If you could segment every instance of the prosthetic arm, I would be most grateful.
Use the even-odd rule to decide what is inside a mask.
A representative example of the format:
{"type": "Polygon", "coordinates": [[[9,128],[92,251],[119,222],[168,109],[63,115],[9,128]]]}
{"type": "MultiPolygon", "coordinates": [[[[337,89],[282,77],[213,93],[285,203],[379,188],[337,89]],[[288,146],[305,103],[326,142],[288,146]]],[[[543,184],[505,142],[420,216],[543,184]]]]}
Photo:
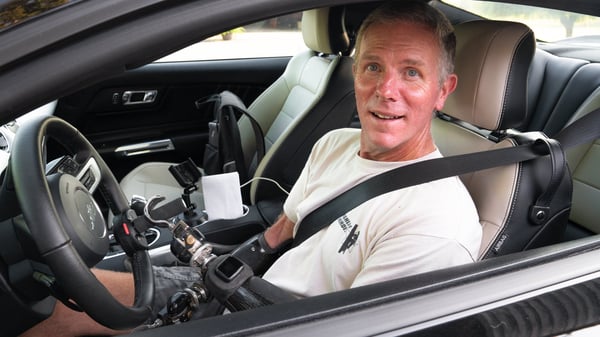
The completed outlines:
{"type": "Polygon", "coordinates": [[[294,296],[255,275],[261,275],[289,244],[287,242],[272,250],[266,243],[262,233],[251,238],[242,244],[231,253],[219,256],[214,255],[212,244],[206,241],[205,237],[196,227],[190,226],[182,220],[170,221],[153,219],[150,214],[157,213],[151,209],[157,202],[151,198],[144,208],[144,214],[148,221],[159,227],[168,227],[173,234],[171,245],[172,252],[179,260],[198,269],[198,281],[191,287],[178,292],[171,298],[166,309],[159,315],[160,325],[177,323],[189,319],[200,303],[208,303],[214,298],[232,312],[278,303],[296,300],[294,296]]]}

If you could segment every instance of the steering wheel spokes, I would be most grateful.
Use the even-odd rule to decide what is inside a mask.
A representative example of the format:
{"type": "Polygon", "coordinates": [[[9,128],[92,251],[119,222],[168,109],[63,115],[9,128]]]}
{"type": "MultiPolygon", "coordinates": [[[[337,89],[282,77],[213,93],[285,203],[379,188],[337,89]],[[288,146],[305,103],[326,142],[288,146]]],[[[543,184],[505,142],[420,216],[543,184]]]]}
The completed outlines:
{"type": "Polygon", "coordinates": [[[57,173],[69,174],[76,177],[87,189],[92,195],[100,184],[101,176],[100,168],[94,157],[88,157],[79,164],[79,160],[70,155],[65,155],[53,161],[48,165],[48,169],[46,171],[46,175],[57,173]]]}

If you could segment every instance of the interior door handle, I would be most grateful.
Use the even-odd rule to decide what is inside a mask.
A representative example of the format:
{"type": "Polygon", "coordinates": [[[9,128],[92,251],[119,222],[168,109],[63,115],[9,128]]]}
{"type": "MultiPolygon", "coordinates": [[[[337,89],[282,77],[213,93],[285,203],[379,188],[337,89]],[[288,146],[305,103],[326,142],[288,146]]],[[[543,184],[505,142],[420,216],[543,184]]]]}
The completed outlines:
{"type": "Polygon", "coordinates": [[[153,103],[157,96],[158,90],[139,90],[137,91],[125,91],[122,95],[122,99],[123,105],[147,104],[153,103]]]}

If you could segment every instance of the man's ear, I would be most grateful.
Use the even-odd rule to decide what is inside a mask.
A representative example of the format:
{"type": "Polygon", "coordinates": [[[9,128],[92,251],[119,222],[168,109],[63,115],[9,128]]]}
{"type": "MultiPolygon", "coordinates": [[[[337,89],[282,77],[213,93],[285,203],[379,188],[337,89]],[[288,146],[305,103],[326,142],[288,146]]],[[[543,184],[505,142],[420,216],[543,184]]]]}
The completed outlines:
{"type": "Polygon", "coordinates": [[[446,100],[449,95],[456,89],[458,81],[458,78],[456,74],[450,74],[442,84],[438,101],[435,108],[439,111],[441,111],[442,110],[446,100]]]}

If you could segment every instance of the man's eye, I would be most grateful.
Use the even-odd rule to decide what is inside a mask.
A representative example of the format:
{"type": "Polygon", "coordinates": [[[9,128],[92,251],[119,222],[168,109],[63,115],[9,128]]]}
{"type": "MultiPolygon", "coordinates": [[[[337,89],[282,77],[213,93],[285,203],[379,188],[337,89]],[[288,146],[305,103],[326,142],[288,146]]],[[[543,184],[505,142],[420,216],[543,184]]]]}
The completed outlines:
{"type": "Polygon", "coordinates": [[[417,70],[413,69],[408,69],[407,71],[407,75],[410,77],[415,77],[419,76],[419,74],[417,70]]]}
{"type": "Polygon", "coordinates": [[[379,67],[375,64],[369,64],[370,65],[367,65],[366,69],[368,70],[366,71],[374,72],[379,70],[379,67]]]}

